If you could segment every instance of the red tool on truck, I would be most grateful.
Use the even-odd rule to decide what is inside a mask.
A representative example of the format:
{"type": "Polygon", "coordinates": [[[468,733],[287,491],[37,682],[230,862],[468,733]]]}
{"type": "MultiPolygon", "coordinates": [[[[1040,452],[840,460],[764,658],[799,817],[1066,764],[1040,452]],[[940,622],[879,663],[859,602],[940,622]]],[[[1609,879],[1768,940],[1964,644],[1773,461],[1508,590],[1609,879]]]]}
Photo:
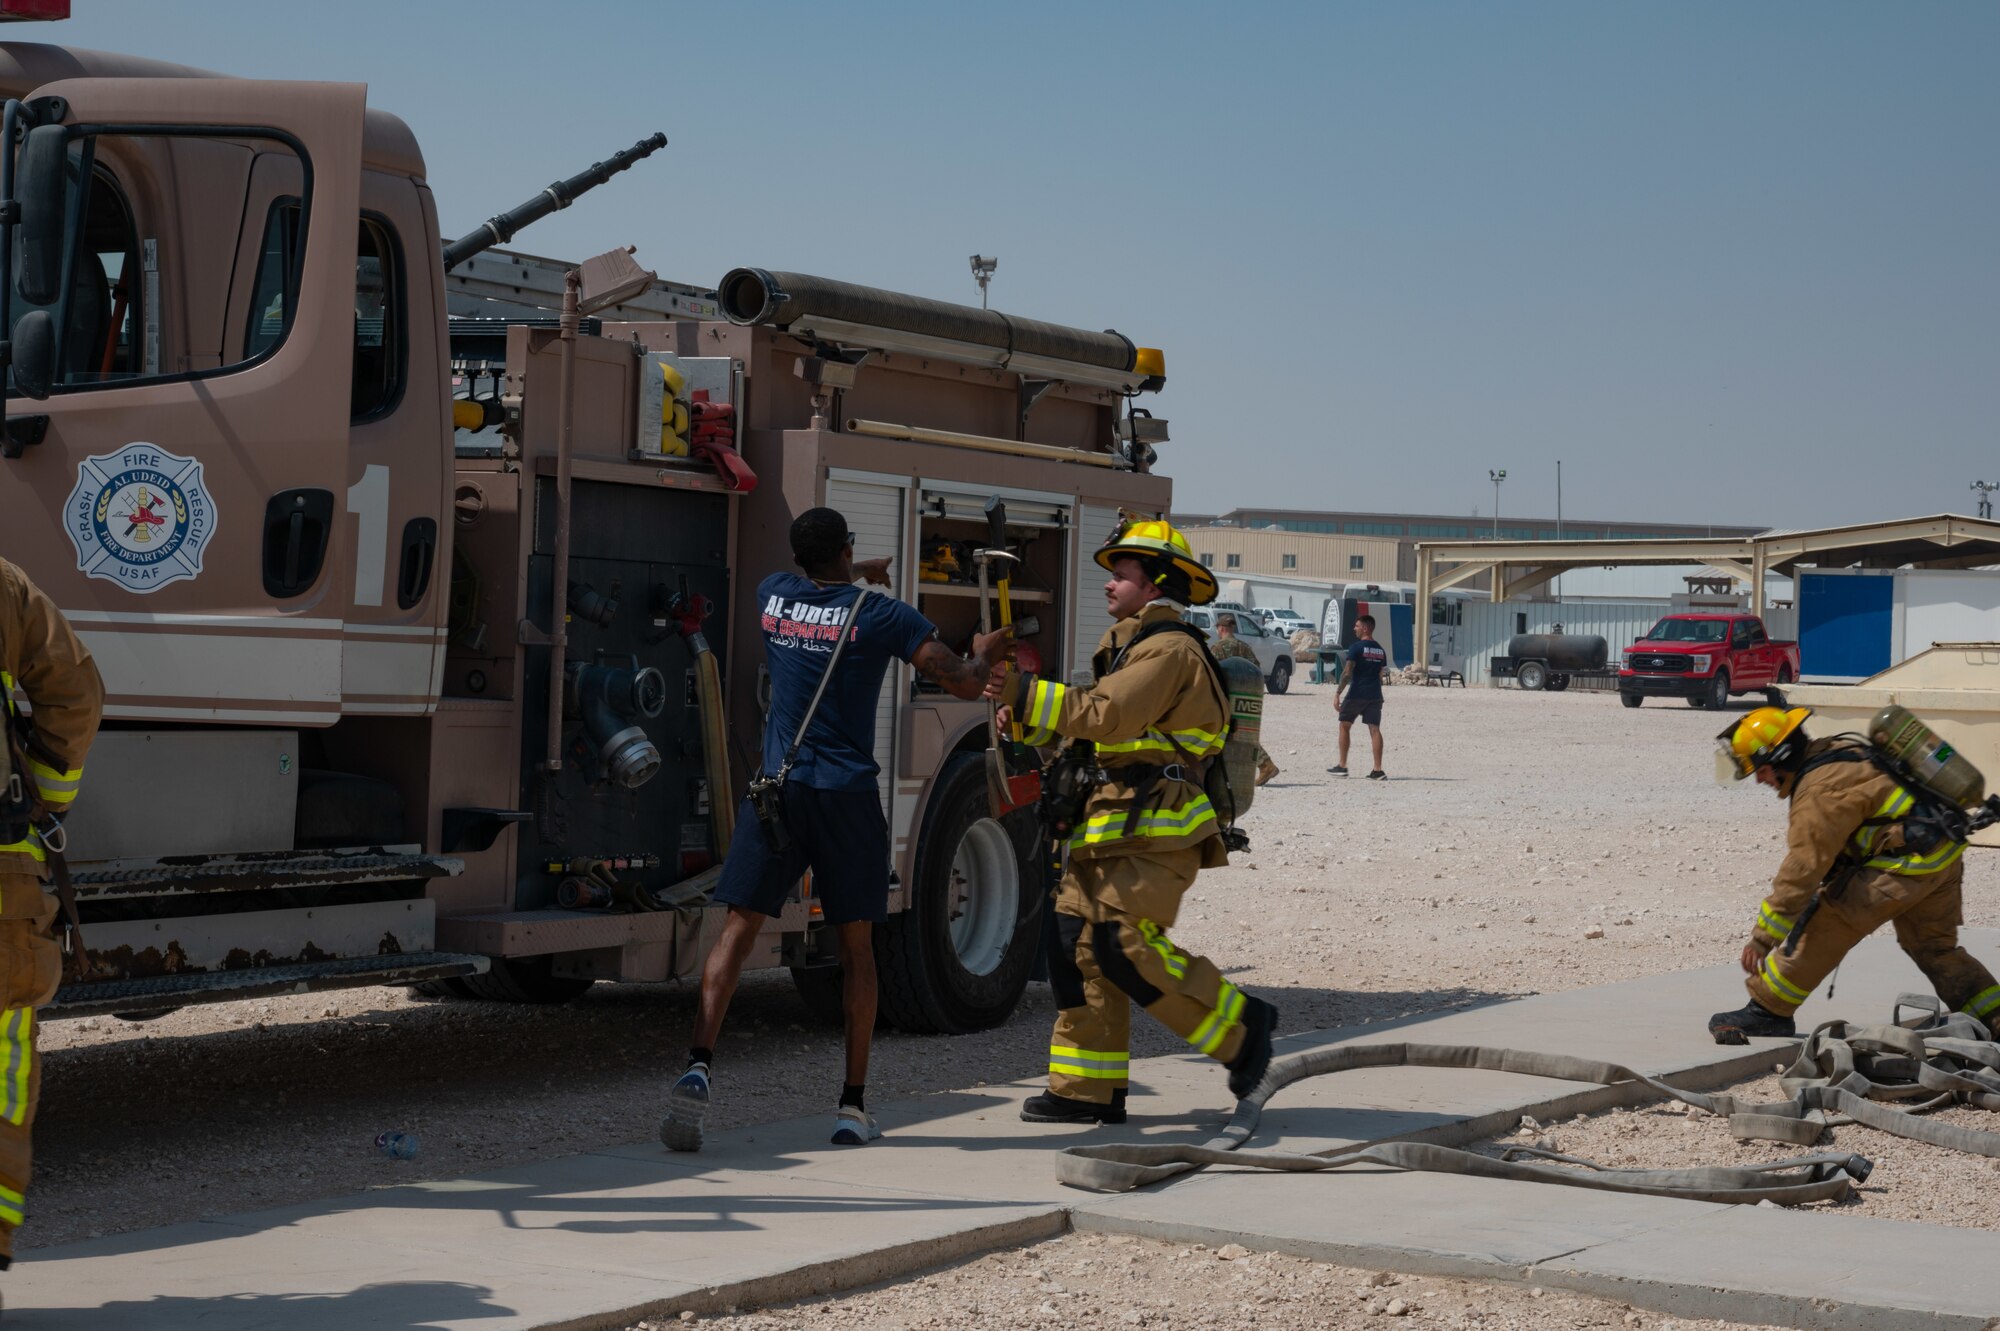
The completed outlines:
{"type": "Polygon", "coordinates": [[[1729,613],[1686,613],[1663,616],[1640,641],[1625,649],[1619,676],[1619,696],[1626,707],[1639,707],[1646,697],[1681,697],[1695,707],[1722,707],[1730,696],[1794,682],[1800,673],[1797,642],[1771,640],[1760,617],[1729,613]]]}

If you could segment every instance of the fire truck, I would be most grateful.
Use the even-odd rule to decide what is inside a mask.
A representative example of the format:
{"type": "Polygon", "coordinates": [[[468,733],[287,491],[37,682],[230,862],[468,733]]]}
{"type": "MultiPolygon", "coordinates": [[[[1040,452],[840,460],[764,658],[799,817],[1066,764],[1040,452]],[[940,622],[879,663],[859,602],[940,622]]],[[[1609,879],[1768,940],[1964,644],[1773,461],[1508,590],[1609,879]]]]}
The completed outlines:
{"type": "MultiPolygon", "coordinates": [[[[381,983],[492,1001],[565,1002],[599,981],[656,982],[695,975],[721,921],[706,898],[760,750],[765,692],[756,585],[790,563],[787,526],[805,507],[831,505],[949,644],[962,645],[980,622],[975,550],[992,547],[985,506],[1001,498],[1024,652],[1065,678],[1083,672],[1107,621],[1092,554],[1124,511],[1165,514],[1171,483],[1151,468],[1166,424],[1133,404],[1165,383],[1161,356],[1123,338],[802,275],[744,267],[709,288],[660,281],[623,248],[576,266],[496,248],[521,227],[660,147],[657,135],[446,245],[415,136],[355,85],[241,80],[128,56],[1,42],[0,288],[9,291],[8,400],[0,460],[0,550],[57,600],[93,652],[107,686],[107,715],[66,833],[87,953],[55,1007],[141,1017],[195,1002],[381,983]]],[[[1031,874],[1032,811],[995,815],[984,778],[986,706],[952,700],[897,664],[885,684],[874,736],[894,855],[893,917],[879,934],[885,1016],[910,1031],[961,1032],[1004,1020],[1034,965],[1041,900],[1031,874]]],[[[837,1009],[837,983],[807,880],[761,940],[752,965],[790,968],[809,1004],[837,1009]]],[[[47,0],[0,0],[0,10],[50,10],[47,0]]]]}

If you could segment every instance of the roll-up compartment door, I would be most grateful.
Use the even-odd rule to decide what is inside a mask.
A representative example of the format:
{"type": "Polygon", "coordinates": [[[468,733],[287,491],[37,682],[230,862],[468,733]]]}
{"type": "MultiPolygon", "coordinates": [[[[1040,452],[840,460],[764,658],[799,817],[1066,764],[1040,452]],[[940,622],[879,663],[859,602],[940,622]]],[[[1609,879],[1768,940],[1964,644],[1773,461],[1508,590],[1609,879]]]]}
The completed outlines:
{"type": "Polygon", "coordinates": [[[1119,510],[1115,507],[1102,507],[1085,504],[1080,509],[1078,538],[1075,547],[1075,572],[1071,592],[1075,626],[1072,657],[1071,682],[1088,684],[1091,680],[1090,659],[1103,635],[1113,624],[1102,589],[1106,575],[1093,556],[1118,528],[1119,510]]]}
{"type": "MultiPolygon", "coordinates": [[[[886,594],[903,595],[906,563],[903,543],[905,488],[896,484],[835,476],[827,482],[826,505],[843,515],[855,540],[854,555],[857,560],[887,556],[893,557],[889,572],[891,585],[886,594]]],[[[896,724],[900,701],[908,696],[911,668],[906,662],[893,660],[886,674],[876,713],[874,755],[881,768],[877,782],[886,818],[890,813],[897,754],[896,724]]]]}

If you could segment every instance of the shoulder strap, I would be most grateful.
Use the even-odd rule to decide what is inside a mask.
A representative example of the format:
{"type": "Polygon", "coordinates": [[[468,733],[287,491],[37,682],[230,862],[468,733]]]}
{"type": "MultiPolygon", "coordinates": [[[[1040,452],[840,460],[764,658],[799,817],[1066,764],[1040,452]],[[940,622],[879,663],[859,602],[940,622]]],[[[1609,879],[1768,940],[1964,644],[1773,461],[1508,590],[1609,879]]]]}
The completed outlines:
{"type": "Polygon", "coordinates": [[[871,589],[863,585],[849,608],[850,612],[795,735],[786,753],[777,776],[781,780],[792,767],[839,659],[850,637],[858,635],[860,609],[871,594],[871,589]]]}

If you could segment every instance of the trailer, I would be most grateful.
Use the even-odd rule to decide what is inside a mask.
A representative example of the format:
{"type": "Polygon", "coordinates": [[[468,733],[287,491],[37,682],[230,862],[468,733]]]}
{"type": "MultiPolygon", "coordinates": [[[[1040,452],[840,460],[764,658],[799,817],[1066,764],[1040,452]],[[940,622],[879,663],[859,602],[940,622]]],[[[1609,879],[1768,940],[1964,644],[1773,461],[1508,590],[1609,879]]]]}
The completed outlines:
{"type": "MultiPolygon", "coordinates": [[[[1165,385],[1162,357],[1126,339],[798,275],[743,269],[711,287],[662,282],[621,248],[576,265],[498,250],[514,231],[661,147],[656,135],[446,246],[414,135],[355,86],[237,80],[132,57],[0,43],[6,133],[23,144],[0,186],[0,272],[16,311],[0,491],[8,554],[60,603],[95,655],[107,685],[107,714],[68,833],[89,965],[57,993],[57,1011],[148,1014],[191,1002],[384,982],[509,1002],[563,1002],[596,983],[694,976],[720,925],[706,895],[760,747],[762,676],[753,588],[790,559],[785,528],[807,506],[840,508],[865,555],[893,555],[894,587],[957,645],[976,625],[979,596],[952,555],[984,532],[984,501],[1004,498],[1029,651],[1045,672],[1077,677],[1108,622],[1091,556],[1120,515],[1169,511],[1171,482],[1151,469],[1166,425],[1131,404],[1165,385]]],[[[990,817],[979,770],[984,710],[929,691],[904,665],[886,682],[875,735],[898,880],[881,943],[884,1015],[907,1030],[962,1031],[1003,1021],[1027,983],[1042,904],[1029,875],[1030,814],[990,817]]],[[[836,1003],[808,881],[761,938],[752,965],[790,967],[809,1002],[836,1003]]]]}

